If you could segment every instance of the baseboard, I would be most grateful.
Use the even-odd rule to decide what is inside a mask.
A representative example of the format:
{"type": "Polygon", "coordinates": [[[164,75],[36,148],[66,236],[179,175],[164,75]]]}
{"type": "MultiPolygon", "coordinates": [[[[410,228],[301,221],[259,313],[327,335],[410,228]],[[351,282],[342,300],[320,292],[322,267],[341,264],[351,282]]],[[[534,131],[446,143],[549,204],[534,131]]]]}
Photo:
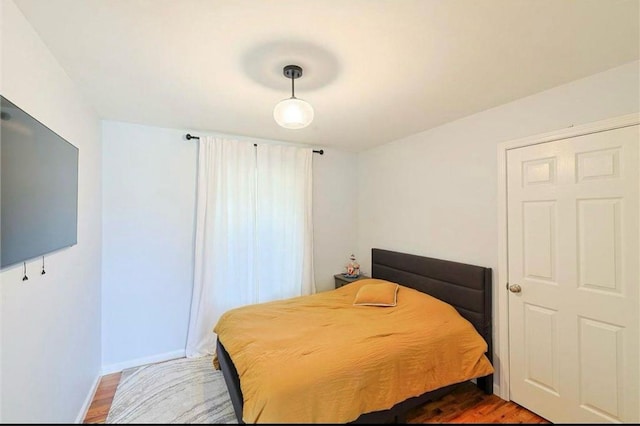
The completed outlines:
{"type": "Polygon", "coordinates": [[[167,361],[170,360],[185,357],[185,349],[182,349],[155,355],[131,360],[113,364],[102,366],[101,374],[104,375],[120,372],[126,369],[154,363],[167,361]]]}
{"type": "Polygon", "coordinates": [[[97,375],[95,379],[85,400],[75,421],[76,424],[81,424],[83,423],[92,402],[100,382],[101,375],[97,375]]]}
{"type": "Polygon", "coordinates": [[[508,399],[503,397],[501,394],[500,389],[500,385],[494,382],[493,387],[493,394],[498,396],[499,397],[508,401],[508,399]]]}

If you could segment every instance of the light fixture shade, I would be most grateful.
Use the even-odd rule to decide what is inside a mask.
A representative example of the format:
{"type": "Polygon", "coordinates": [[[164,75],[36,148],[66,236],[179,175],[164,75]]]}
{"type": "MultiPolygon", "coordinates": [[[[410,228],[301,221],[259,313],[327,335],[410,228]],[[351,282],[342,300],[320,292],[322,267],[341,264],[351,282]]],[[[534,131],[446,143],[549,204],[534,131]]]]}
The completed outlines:
{"type": "Polygon", "coordinates": [[[300,129],[306,127],[313,121],[314,115],[314,111],[311,105],[304,100],[293,97],[281,101],[275,106],[273,114],[276,122],[281,126],[290,129],[300,129]]]}

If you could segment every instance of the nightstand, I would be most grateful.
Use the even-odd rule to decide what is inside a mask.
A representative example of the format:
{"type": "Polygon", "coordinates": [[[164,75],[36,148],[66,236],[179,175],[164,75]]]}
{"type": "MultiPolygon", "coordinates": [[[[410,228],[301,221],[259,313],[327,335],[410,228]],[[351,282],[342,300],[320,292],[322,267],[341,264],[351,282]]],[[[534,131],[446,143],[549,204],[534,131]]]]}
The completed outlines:
{"type": "Polygon", "coordinates": [[[342,274],[340,273],[334,275],[335,283],[335,287],[336,289],[353,282],[358,280],[371,278],[363,274],[362,276],[362,274],[357,277],[353,278],[346,277],[342,274]]]}

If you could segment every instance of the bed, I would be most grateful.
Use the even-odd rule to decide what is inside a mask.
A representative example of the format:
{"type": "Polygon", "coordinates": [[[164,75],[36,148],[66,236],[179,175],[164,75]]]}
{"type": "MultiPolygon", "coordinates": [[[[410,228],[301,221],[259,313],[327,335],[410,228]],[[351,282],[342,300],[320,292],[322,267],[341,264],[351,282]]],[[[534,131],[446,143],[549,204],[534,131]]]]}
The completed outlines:
{"type": "MultiPolygon", "coordinates": [[[[438,299],[442,301],[451,306],[473,327],[486,343],[484,356],[490,363],[492,359],[491,294],[491,269],[467,264],[374,248],[372,252],[371,278],[400,284],[405,293],[417,291],[438,299]]],[[[418,395],[409,397],[386,409],[362,412],[348,423],[371,423],[402,422],[407,411],[430,400],[438,399],[462,383],[467,382],[469,378],[448,383],[418,395]]],[[[246,373],[246,363],[240,363],[243,374],[239,375],[233,360],[219,335],[216,357],[228,388],[238,422],[243,423],[243,411],[245,402],[239,377],[246,373]]],[[[475,378],[478,386],[487,393],[492,393],[493,379],[491,374],[475,378]]],[[[350,291],[342,288],[329,293],[336,293],[337,298],[340,290],[344,292],[350,291]]],[[[296,394],[305,393],[304,389],[296,390],[296,394]]],[[[286,416],[282,422],[290,422],[286,416]]],[[[236,354],[236,361],[240,361],[240,357],[236,354]]],[[[356,282],[348,285],[355,287],[356,282]]]]}

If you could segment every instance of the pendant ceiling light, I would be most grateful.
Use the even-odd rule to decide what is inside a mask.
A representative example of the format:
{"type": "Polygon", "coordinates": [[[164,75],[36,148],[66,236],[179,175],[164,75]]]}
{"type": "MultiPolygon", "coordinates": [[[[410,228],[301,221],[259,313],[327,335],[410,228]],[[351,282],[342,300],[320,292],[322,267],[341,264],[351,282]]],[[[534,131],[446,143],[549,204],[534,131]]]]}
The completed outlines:
{"type": "Polygon", "coordinates": [[[305,101],[295,97],[294,80],[302,76],[302,67],[295,65],[286,65],[283,70],[284,76],[291,79],[292,90],[292,94],[290,98],[282,100],[275,106],[273,114],[276,122],[282,127],[290,129],[300,129],[309,125],[312,121],[314,117],[314,111],[311,105],[305,101]]]}

